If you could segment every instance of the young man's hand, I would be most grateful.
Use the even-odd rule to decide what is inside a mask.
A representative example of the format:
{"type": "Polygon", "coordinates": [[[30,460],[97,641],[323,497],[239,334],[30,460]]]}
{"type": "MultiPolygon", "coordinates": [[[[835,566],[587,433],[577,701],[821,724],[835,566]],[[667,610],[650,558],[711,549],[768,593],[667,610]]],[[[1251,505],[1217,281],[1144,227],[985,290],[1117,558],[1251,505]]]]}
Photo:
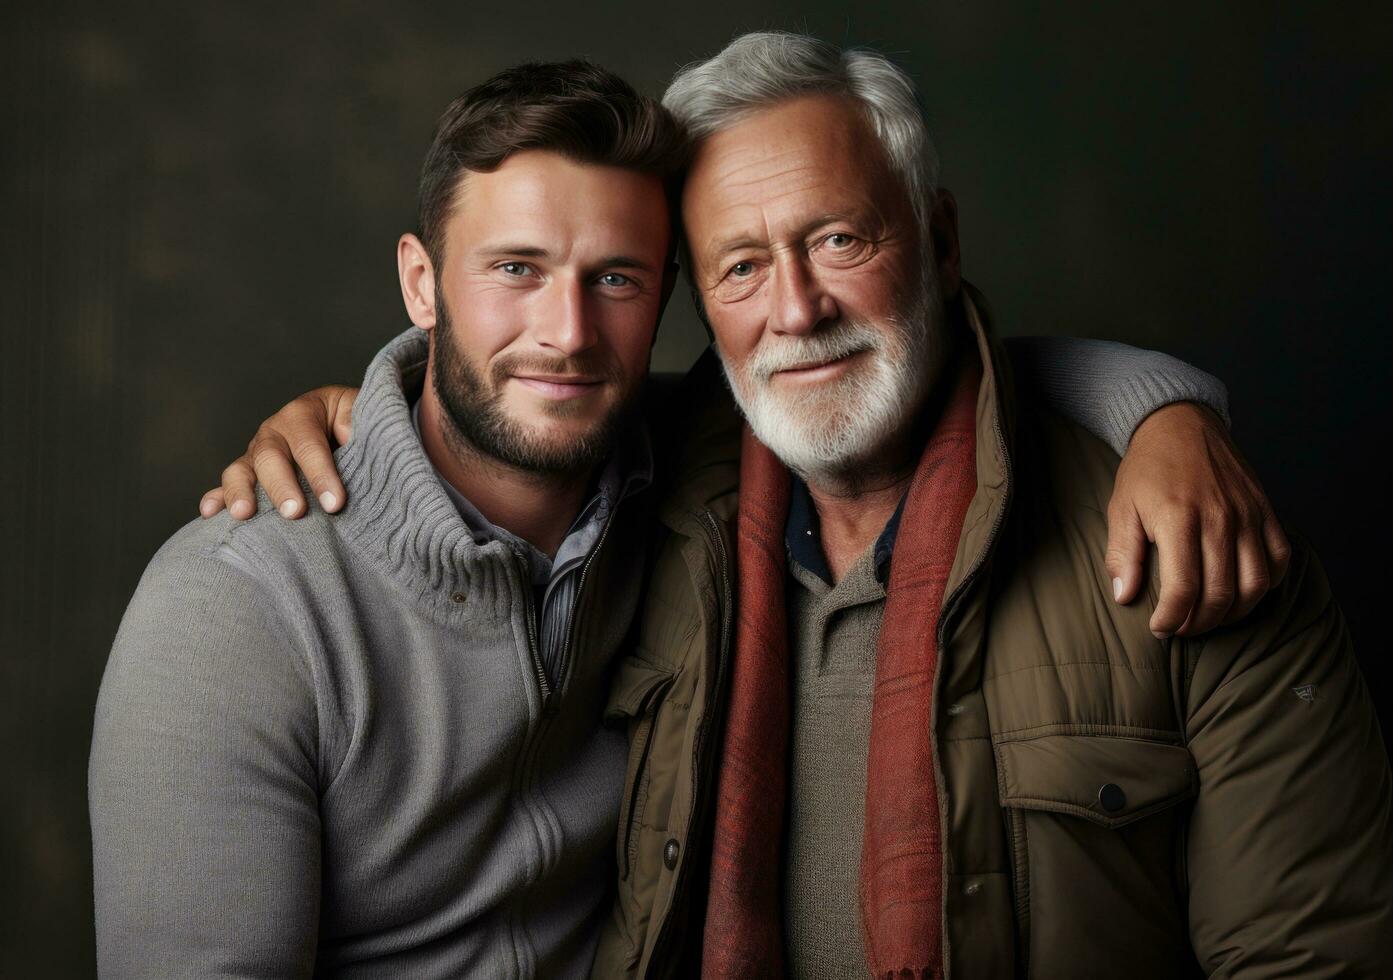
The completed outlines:
{"type": "Polygon", "coordinates": [[[1161,592],[1149,626],[1159,636],[1196,635],[1242,618],[1286,575],[1291,547],[1258,480],[1237,451],[1222,421],[1212,411],[1192,403],[1175,403],[1156,411],[1137,428],[1118,470],[1108,513],[1109,543],[1106,558],[1117,602],[1129,603],[1141,590],[1148,541],[1157,545],[1161,592]]]}
{"type": "Polygon", "coordinates": [[[306,503],[294,468],[302,470],[323,510],[336,513],[348,499],[333,460],[330,436],[340,445],[350,440],[352,432],[351,409],[359,389],[345,386],[325,386],[306,393],[293,400],[261,424],[243,456],[232,462],[222,473],[222,485],[204,494],[198,509],[205,519],[227,508],[232,517],[243,521],[256,513],[255,485],[260,481],[279,512],[286,518],[297,518],[306,513],[306,503]]]}

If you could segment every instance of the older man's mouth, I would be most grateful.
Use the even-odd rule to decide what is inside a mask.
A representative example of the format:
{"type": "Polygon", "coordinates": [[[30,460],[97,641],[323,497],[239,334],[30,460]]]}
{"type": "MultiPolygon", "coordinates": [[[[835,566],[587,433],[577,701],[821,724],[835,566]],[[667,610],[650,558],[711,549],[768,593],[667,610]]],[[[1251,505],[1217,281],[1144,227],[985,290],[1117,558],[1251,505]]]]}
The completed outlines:
{"type": "Polygon", "coordinates": [[[868,353],[868,350],[862,349],[829,360],[804,362],[772,373],[771,378],[800,383],[816,383],[834,379],[847,371],[856,363],[857,359],[868,353]]]}

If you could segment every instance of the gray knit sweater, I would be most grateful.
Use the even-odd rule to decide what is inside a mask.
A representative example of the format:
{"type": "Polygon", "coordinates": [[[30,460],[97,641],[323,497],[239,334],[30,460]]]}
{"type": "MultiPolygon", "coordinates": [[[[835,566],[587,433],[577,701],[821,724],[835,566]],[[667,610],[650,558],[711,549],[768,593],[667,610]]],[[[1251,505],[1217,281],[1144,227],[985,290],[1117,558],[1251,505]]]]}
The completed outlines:
{"type": "MultiPolygon", "coordinates": [[[[183,527],[152,560],[120,628],[98,699],[90,777],[99,966],[103,977],[284,977],[323,974],[352,977],[561,977],[586,975],[606,894],[626,753],[623,733],[601,725],[605,670],[637,603],[639,562],[598,560],[577,612],[600,601],[606,616],[589,615],[574,647],[563,688],[545,701],[535,662],[535,628],[525,563],[501,540],[479,546],[440,484],[414,432],[405,392],[421,386],[427,335],[413,328],[375,358],[354,411],[355,437],[337,456],[351,502],[343,513],[286,522],[271,512],[243,524],[220,518],[183,527]]],[[[633,551],[617,532],[602,549],[633,551]]]]}
{"type": "MultiPolygon", "coordinates": [[[[242,525],[224,517],[183,527],[151,561],[117,635],[98,702],[89,777],[99,967],[105,977],[566,977],[586,974],[605,902],[626,757],[623,735],[601,725],[605,669],[635,611],[643,529],[633,502],[617,507],[575,608],[576,631],[559,690],[548,692],[538,664],[527,564],[502,539],[478,545],[437,478],[414,431],[407,402],[425,373],[426,335],[413,327],[373,360],[354,410],[355,438],[336,455],[351,501],[343,513],[283,522],[262,498],[262,515],[242,525]]],[[[1221,384],[1173,359],[1116,345],[1064,342],[1056,348],[1011,345],[1026,374],[1040,378],[1057,407],[1122,448],[1141,417],[1165,402],[1189,397],[1226,412],[1221,384]]]]}

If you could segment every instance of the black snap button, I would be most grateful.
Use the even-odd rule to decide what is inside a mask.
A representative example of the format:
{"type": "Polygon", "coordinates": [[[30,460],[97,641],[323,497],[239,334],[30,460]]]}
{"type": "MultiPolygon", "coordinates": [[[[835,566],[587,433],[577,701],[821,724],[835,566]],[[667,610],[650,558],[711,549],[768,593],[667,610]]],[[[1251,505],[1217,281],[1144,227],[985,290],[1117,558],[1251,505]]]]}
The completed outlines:
{"type": "Polygon", "coordinates": [[[467,598],[466,594],[461,591],[454,591],[450,597],[452,602],[459,604],[465,603],[467,598]]]}
{"type": "Polygon", "coordinates": [[[674,869],[677,863],[679,854],[679,843],[674,839],[669,839],[664,846],[663,857],[665,866],[670,870],[674,869]]]}
{"type": "Polygon", "coordinates": [[[1111,783],[1106,783],[1100,789],[1098,795],[1099,804],[1107,813],[1115,813],[1123,809],[1126,805],[1126,795],[1118,785],[1111,783]]]}

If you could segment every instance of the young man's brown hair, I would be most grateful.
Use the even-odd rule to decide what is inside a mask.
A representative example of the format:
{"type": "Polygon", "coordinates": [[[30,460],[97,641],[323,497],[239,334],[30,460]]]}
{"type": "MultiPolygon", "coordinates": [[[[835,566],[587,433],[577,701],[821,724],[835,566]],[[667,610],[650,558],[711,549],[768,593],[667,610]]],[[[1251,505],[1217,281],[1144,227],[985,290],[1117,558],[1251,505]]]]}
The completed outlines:
{"type": "Polygon", "coordinates": [[[444,247],[443,232],[466,172],[492,172],[514,153],[529,149],[549,150],[584,163],[612,166],[654,175],[665,182],[674,229],[677,215],[676,202],[686,143],[678,123],[658,101],[641,95],[620,77],[586,60],[546,63],[528,63],[506,69],[455,99],[442,114],[423,166],[419,188],[419,236],[438,269],[444,247]]]}

